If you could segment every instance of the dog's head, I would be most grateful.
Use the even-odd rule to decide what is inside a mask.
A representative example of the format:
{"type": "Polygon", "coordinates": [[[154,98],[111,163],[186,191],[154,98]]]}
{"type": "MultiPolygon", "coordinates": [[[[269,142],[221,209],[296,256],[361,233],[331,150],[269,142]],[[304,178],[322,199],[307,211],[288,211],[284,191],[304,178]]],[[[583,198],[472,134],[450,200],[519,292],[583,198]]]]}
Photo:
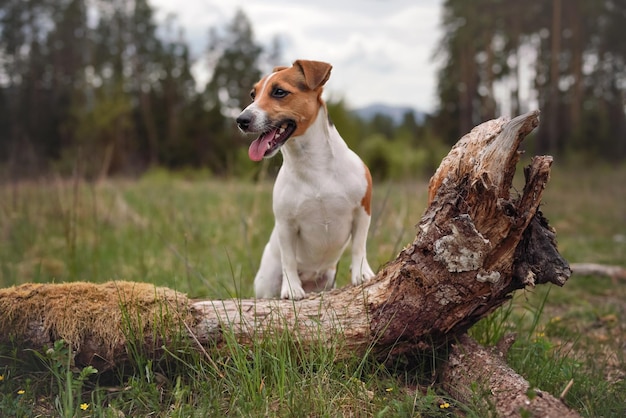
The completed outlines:
{"type": "Polygon", "coordinates": [[[330,75],[332,66],[325,62],[302,60],[296,60],[291,67],[278,67],[270,74],[264,77],[254,85],[251,94],[253,102],[243,110],[236,120],[240,130],[246,133],[254,133],[260,136],[249,147],[249,157],[255,161],[259,161],[263,158],[272,157],[289,138],[302,135],[314,121],[317,115],[319,108],[323,103],[321,97],[323,87],[330,75]]]}

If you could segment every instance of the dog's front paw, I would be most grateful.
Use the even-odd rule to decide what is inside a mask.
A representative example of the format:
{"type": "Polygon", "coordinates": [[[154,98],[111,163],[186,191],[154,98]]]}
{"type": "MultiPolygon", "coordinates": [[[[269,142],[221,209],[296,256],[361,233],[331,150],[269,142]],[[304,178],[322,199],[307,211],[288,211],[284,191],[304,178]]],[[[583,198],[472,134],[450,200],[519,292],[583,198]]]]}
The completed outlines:
{"type": "Polygon", "coordinates": [[[289,285],[281,287],[281,298],[283,299],[300,300],[304,298],[306,294],[302,286],[296,286],[292,285],[291,287],[289,285]]]}
{"type": "Polygon", "coordinates": [[[375,275],[371,268],[367,265],[357,270],[352,269],[351,280],[352,284],[356,286],[368,281],[372,279],[375,275]]]}

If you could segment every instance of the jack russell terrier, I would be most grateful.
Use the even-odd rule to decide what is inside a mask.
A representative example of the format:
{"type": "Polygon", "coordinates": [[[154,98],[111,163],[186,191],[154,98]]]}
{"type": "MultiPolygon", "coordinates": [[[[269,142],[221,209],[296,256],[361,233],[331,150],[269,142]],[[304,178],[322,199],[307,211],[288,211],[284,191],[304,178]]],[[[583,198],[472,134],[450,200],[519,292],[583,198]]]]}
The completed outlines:
{"type": "Polygon", "coordinates": [[[372,278],[374,274],[366,258],[366,241],[370,223],[372,180],[368,168],[346,144],[329,119],[325,103],[321,97],[323,87],[330,75],[332,66],[325,62],[298,60],[290,67],[279,67],[256,83],[251,91],[252,103],[235,119],[241,131],[260,135],[249,147],[249,157],[254,161],[272,157],[281,149],[283,162],[276,179],[273,191],[273,207],[275,225],[262,256],[260,267],[254,281],[256,298],[302,299],[307,292],[317,292],[334,288],[337,264],[351,237],[351,283],[357,285],[372,278]]]}

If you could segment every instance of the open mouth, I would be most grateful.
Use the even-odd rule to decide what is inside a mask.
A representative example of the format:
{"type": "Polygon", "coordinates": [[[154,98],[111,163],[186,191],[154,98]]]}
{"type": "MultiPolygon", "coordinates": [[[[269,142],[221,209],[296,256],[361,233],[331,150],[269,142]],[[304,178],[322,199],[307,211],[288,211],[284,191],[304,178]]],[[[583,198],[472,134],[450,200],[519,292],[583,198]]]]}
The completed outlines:
{"type": "Polygon", "coordinates": [[[272,157],[293,133],[296,128],[296,124],[292,121],[285,121],[277,127],[273,127],[269,130],[263,133],[255,140],[251,144],[249,148],[249,158],[254,161],[259,161],[266,157],[272,157]]]}

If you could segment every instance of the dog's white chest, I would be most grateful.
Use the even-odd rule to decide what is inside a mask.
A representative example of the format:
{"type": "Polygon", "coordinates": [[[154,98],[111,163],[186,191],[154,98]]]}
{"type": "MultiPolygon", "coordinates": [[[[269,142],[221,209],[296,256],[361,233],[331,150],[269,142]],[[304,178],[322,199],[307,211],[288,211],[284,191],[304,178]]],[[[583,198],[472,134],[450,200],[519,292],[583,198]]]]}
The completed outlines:
{"type": "Polygon", "coordinates": [[[292,223],[299,223],[325,226],[335,224],[350,222],[357,201],[350,191],[342,188],[336,183],[327,181],[316,185],[295,183],[275,189],[274,196],[274,208],[275,216],[279,219],[285,219],[292,223]]]}
{"type": "Polygon", "coordinates": [[[314,184],[298,183],[278,178],[274,196],[274,210],[276,219],[286,223],[297,234],[296,243],[296,253],[299,264],[307,269],[315,270],[327,268],[337,261],[350,238],[354,213],[358,203],[354,196],[350,195],[350,189],[344,187],[337,181],[325,181],[314,184]]]}

